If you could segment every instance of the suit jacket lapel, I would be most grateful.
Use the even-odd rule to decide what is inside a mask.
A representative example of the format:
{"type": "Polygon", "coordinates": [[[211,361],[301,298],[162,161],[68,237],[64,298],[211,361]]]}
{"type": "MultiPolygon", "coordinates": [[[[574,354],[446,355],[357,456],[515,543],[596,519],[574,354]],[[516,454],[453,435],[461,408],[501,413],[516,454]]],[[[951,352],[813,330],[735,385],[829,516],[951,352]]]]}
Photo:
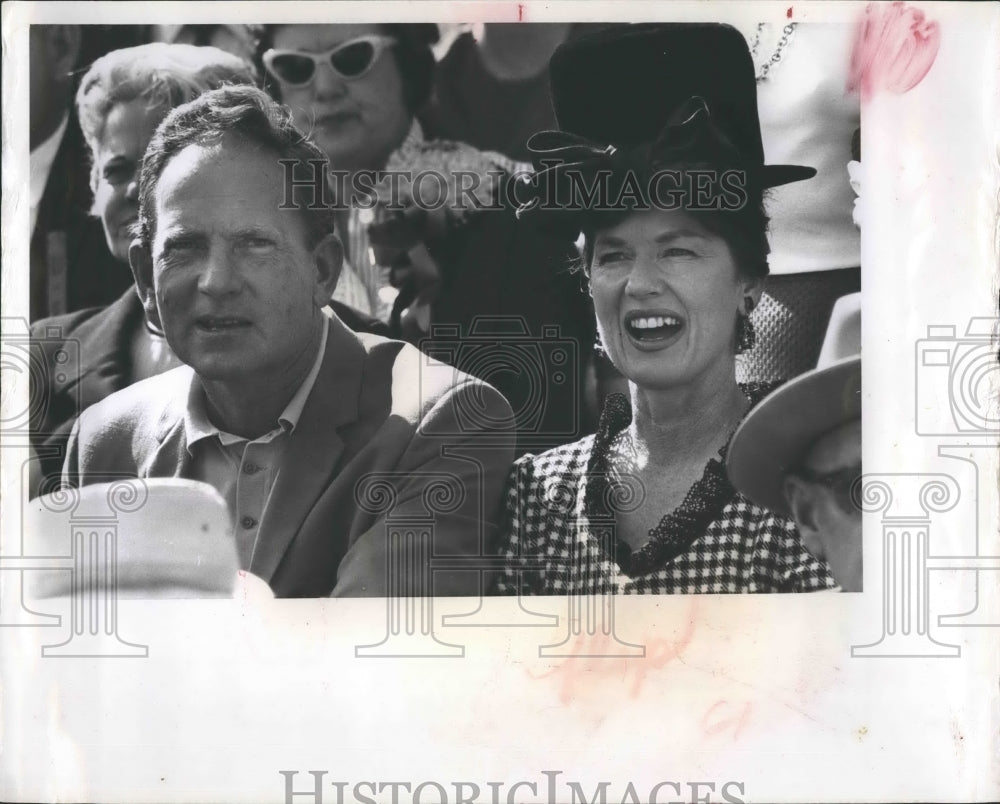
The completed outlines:
{"type": "Polygon", "coordinates": [[[188,477],[192,458],[187,449],[184,424],[187,408],[188,397],[194,372],[187,366],[175,369],[171,373],[178,378],[165,404],[156,427],[156,444],[149,456],[138,468],[139,477],[188,477]]]}
{"type": "Polygon", "coordinates": [[[64,385],[55,385],[55,393],[71,395],[75,386],[79,386],[81,408],[85,408],[131,383],[130,349],[133,336],[139,327],[143,326],[143,312],[140,300],[134,289],[130,289],[124,295],[72,334],[80,341],[80,371],[69,375],[64,385]]]}
{"type": "Polygon", "coordinates": [[[330,483],[344,447],[336,428],[357,420],[365,351],[358,338],[337,319],[330,319],[326,352],[313,389],[303,409],[301,417],[286,446],[281,468],[275,482],[261,522],[260,537],[250,571],[269,582],[310,511],[330,483]]]}

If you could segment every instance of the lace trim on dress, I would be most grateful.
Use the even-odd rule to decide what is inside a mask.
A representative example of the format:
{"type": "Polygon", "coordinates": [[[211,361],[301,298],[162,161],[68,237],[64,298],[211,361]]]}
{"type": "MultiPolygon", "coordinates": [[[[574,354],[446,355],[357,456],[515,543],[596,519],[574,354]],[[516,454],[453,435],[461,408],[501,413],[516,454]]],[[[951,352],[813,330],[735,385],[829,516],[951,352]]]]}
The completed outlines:
{"type": "MultiPolygon", "coordinates": [[[[614,561],[625,575],[634,578],[654,572],[688,550],[697,539],[705,534],[710,523],[720,518],[724,509],[737,495],[729,481],[725,467],[726,454],[733,432],[729,434],[716,459],[709,460],[700,479],[693,484],[679,507],[663,516],[657,525],[649,531],[650,540],[635,552],[622,540],[616,540],[611,556],[605,540],[599,540],[607,558],[614,561]]],[[[623,393],[614,393],[607,398],[600,420],[587,468],[584,513],[589,521],[613,518],[615,513],[607,507],[607,500],[615,498],[615,480],[612,473],[611,458],[611,443],[632,421],[631,405],[623,393]]],[[[748,383],[739,386],[753,407],[781,383],[748,383]]]]}

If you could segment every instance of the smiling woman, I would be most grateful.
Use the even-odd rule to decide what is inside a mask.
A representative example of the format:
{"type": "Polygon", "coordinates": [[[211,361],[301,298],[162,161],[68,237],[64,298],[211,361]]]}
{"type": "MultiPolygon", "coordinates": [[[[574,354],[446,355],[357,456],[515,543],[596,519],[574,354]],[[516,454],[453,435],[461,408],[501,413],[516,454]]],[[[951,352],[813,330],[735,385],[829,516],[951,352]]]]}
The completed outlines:
{"type": "Polygon", "coordinates": [[[627,381],[631,397],[610,395],[595,436],[516,462],[507,484],[507,566],[498,588],[501,593],[676,593],[808,591],[834,585],[828,569],[807,553],[793,523],[737,494],[725,476],[728,439],[747,413],[771,388],[736,384],[736,354],[752,346],[753,334],[748,318],[762,291],[768,256],[763,190],[813,175],[809,167],[764,165],[752,63],[743,36],[722,24],[621,25],[559,47],[549,67],[560,132],[543,132],[528,142],[542,157],[533,187],[537,197],[524,204],[522,216],[582,240],[582,264],[594,303],[600,347],[627,381]],[[741,205],[722,204],[718,188],[735,173],[741,177],[741,205]],[[666,175],[683,178],[667,205],[652,191],[666,175]],[[568,198],[555,208],[537,199],[568,198]]]}

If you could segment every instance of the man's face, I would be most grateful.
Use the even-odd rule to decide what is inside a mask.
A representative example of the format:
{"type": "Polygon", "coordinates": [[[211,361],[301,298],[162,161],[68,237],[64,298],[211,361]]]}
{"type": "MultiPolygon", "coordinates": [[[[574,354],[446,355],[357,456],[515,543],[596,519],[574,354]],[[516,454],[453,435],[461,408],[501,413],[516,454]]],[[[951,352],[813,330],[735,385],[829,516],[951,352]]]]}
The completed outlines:
{"type": "Polygon", "coordinates": [[[168,160],[155,189],[155,230],[152,246],[151,287],[144,287],[141,268],[135,273],[148,307],[155,296],[154,320],[157,316],[170,346],[180,359],[194,368],[202,379],[251,388],[272,386],[309,357],[324,305],[329,301],[340,269],[339,242],[331,235],[313,249],[302,212],[281,209],[283,173],[276,154],[241,140],[226,136],[218,144],[189,146],[168,160]]]}
{"type": "Polygon", "coordinates": [[[819,559],[827,562],[843,591],[861,591],[862,573],[862,519],[860,510],[853,504],[850,493],[852,484],[861,473],[861,421],[855,420],[839,426],[816,441],[800,463],[801,470],[786,478],[786,495],[806,548],[819,559]]]}

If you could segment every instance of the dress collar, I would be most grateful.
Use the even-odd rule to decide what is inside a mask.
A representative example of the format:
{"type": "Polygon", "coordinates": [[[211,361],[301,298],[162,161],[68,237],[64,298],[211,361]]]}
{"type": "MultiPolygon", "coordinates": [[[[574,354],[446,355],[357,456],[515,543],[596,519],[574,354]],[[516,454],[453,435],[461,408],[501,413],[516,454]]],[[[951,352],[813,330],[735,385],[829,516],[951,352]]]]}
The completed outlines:
{"type": "MultiPolygon", "coordinates": [[[[733,434],[732,431],[717,456],[705,465],[702,477],[690,488],[680,506],[672,512],[667,512],[650,532],[650,539],[638,550],[632,551],[624,541],[618,540],[612,545],[603,539],[599,540],[606,558],[616,563],[624,574],[633,578],[657,571],[690,548],[697,539],[704,535],[710,523],[720,518],[724,509],[736,496],[737,492],[730,483],[725,468],[726,451],[733,434]]],[[[583,500],[584,514],[589,522],[614,522],[616,501],[632,500],[637,492],[623,477],[616,476],[611,461],[611,446],[615,437],[631,424],[633,413],[628,399],[624,394],[616,393],[607,397],[587,467],[583,500]]],[[[752,383],[739,386],[751,404],[748,411],[776,387],[775,383],[752,383]]]]}

